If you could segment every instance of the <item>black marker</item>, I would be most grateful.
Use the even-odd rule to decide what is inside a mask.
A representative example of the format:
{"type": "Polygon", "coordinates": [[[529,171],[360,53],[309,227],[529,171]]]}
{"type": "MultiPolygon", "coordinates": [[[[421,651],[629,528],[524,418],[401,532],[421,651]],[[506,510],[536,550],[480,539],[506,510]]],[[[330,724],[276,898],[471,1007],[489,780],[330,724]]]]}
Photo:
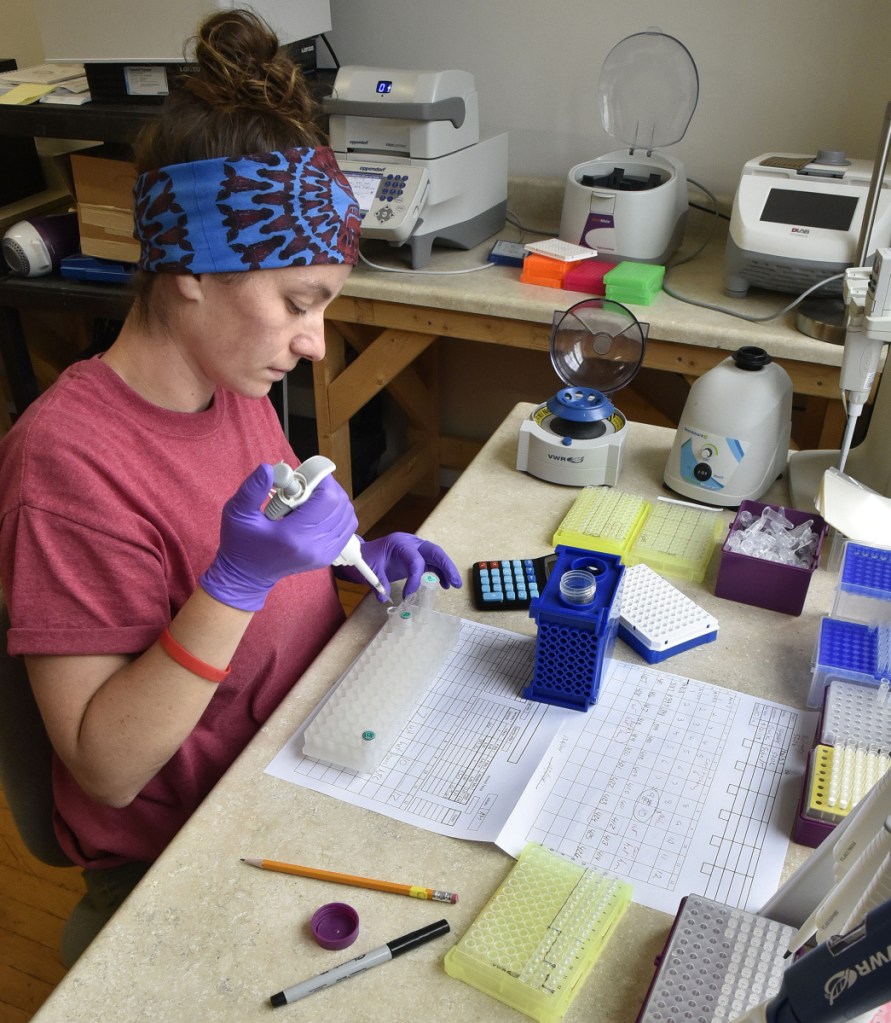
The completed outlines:
{"type": "Polygon", "coordinates": [[[443,919],[393,940],[369,952],[363,954],[271,996],[270,1000],[272,1007],[279,1007],[294,1002],[322,989],[330,987],[342,980],[387,962],[433,939],[449,932],[451,926],[443,919]]]}

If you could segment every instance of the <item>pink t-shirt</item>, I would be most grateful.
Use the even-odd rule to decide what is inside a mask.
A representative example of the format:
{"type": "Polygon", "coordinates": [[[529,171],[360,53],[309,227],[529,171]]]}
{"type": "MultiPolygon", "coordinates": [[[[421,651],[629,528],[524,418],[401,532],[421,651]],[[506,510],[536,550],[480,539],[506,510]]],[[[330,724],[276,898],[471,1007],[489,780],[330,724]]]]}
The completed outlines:
{"type": "MultiPolygon", "coordinates": [[[[14,654],[137,654],[148,648],[193,591],[217,550],[222,506],[260,462],[297,461],[267,400],[249,400],[218,388],[210,408],[200,413],[176,413],[150,404],[129,388],[99,357],[70,367],[26,412],[0,443],[0,580],[10,613],[9,651],[14,654]]],[[[263,610],[254,616],[233,659],[231,675],[220,685],[190,737],[128,807],[117,809],[98,804],[83,792],[57,757],[54,764],[56,828],[61,844],[76,863],[94,868],[155,859],[338,628],[344,617],[330,569],[289,576],[274,587],[263,610]]]]}

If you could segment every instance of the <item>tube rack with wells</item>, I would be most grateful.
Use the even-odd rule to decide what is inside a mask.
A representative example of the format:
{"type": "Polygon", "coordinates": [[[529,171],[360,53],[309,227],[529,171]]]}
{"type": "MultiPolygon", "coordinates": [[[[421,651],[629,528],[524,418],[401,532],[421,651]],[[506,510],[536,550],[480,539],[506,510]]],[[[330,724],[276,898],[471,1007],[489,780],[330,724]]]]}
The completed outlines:
{"type": "Polygon", "coordinates": [[[657,972],[635,1023],[676,1023],[681,1020],[699,1023],[722,1023],[740,1018],[777,994],[781,988],[785,966],[795,961],[784,956],[795,931],[793,927],[695,895],[683,899],[665,947],[657,958],[657,972]]]}
{"type": "Polygon", "coordinates": [[[390,750],[405,725],[442,668],[457,643],[461,628],[461,619],[419,605],[404,603],[389,610],[387,622],[341,678],[304,729],[303,738],[304,755],[361,773],[373,773],[390,750]]]}
{"type": "Polygon", "coordinates": [[[842,620],[834,617],[824,617],[821,621],[813,663],[813,677],[807,701],[807,707],[819,708],[823,705],[825,690],[831,680],[842,679],[877,686],[885,679],[891,678],[891,625],[882,623],[876,624],[842,620]]]}
{"type": "Polygon", "coordinates": [[[597,553],[579,548],[557,546],[557,558],[542,594],[531,602],[529,614],[538,625],[533,679],[523,692],[525,698],[577,710],[585,711],[597,701],[604,666],[614,646],[619,625],[621,592],[625,569],[617,555],[597,553]]]}
{"type": "Polygon", "coordinates": [[[880,622],[891,623],[891,549],[867,545],[848,540],[845,544],[833,608],[832,617],[873,624],[880,622]]]}
{"type": "Polygon", "coordinates": [[[555,532],[552,543],[619,555],[627,566],[643,563],[661,574],[702,582],[723,529],[723,519],[716,509],[698,508],[672,501],[649,502],[637,495],[623,492],[607,486],[588,486],[583,488],[555,532]]]}
{"type": "Polygon", "coordinates": [[[679,590],[647,566],[641,563],[626,569],[622,595],[618,636],[650,663],[655,663],[696,646],[717,639],[718,621],[679,590]]]}
{"type": "Polygon", "coordinates": [[[826,687],[824,704],[814,748],[810,752],[793,839],[800,844],[814,847],[823,841],[891,767],[891,683],[886,679],[876,687],[834,678],[826,687]]]}
{"type": "Polygon", "coordinates": [[[591,970],[631,900],[632,886],[621,879],[608,877],[563,858],[535,843],[528,843],[504,881],[457,944],[445,955],[445,972],[542,1023],[555,1023],[562,1018],[577,990],[591,970]]]}

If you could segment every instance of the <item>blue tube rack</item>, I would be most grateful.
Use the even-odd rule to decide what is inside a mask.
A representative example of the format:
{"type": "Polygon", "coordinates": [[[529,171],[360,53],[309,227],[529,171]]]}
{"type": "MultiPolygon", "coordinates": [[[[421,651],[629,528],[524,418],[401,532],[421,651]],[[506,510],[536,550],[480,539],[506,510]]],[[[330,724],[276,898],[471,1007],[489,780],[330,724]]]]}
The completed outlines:
{"type": "Polygon", "coordinates": [[[825,690],[831,680],[838,679],[878,686],[884,678],[891,678],[891,626],[881,623],[873,625],[825,616],[821,621],[814,661],[812,682],[807,701],[807,707],[818,708],[822,706],[825,690]]]}
{"type": "Polygon", "coordinates": [[[536,622],[538,627],[533,678],[522,694],[526,698],[575,710],[586,711],[597,702],[604,665],[614,647],[619,625],[621,592],[625,569],[619,556],[561,545],[556,548],[557,558],[542,594],[531,602],[529,614],[536,622]],[[560,582],[564,574],[573,570],[587,570],[596,577],[596,591],[591,602],[583,605],[568,604],[561,595],[560,582]]]}
{"type": "Polygon", "coordinates": [[[832,617],[872,624],[879,622],[891,622],[891,549],[884,548],[848,541],[845,546],[833,610],[832,617]]]}

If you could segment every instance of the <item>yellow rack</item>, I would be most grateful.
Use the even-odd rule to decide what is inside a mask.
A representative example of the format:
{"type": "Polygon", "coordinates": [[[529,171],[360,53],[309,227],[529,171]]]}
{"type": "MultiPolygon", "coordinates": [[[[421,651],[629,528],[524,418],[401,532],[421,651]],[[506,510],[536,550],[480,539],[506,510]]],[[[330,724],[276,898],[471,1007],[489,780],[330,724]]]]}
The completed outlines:
{"type": "Polygon", "coordinates": [[[587,976],[631,900],[632,888],[627,882],[602,875],[551,852],[536,843],[529,843],[508,875],[460,941],[446,954],[444,964],[447,973],[543,1023],[555,1023],[562,1018],[581,983],[587,976]]]}
{"type": "Polygon", "coordinates": [[[716,510],[670,501],[649,502],[638,496],[605,486],[583,488],[554,534],[553,543],[616,554],[629,566],[642,562],[661,574],[702,581],[717,543],[725,528],[723,517],[716,510]]]}

